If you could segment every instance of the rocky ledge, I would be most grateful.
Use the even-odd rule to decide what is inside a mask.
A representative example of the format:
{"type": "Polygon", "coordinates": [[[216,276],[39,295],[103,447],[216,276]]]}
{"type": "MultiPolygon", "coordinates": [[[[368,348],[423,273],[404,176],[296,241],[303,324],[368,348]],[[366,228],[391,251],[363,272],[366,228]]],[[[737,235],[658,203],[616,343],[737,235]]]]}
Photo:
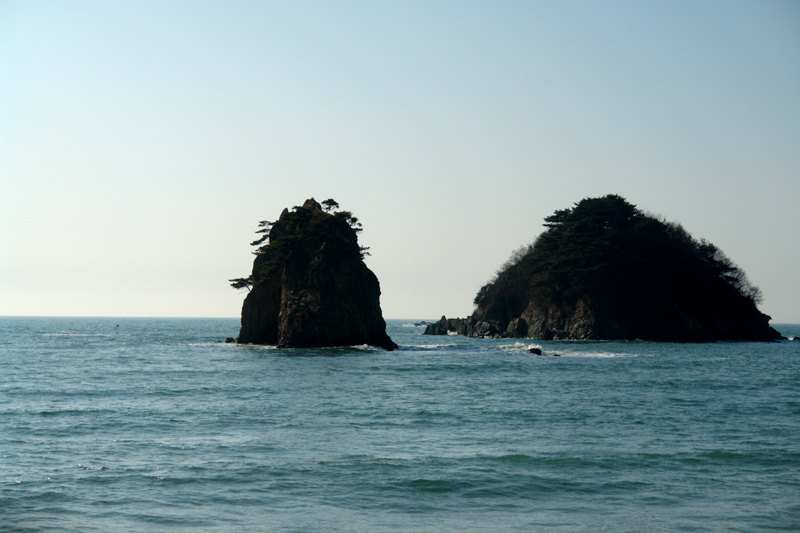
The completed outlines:
{"type": "Polygon", "coordinates": [[[293,348],[369,345],[391,350],[397,347],[387,334],[379,302],[380,288],[378,279],[363,262],[365,250],[358,245],[357,236],[360,226],[356,218],[346,211],[329,212],[339,205],[331,199],[324,202],[326,210],[312,198],[291,211],[285,209],[276,222],[263,221],[260,225],[263,236],[251,244],[259,246],[250,277],[231,280],[233,287],[251,289],[242,306],[241,329],[236,341],[240,344],[264,344],[293,348]]]}

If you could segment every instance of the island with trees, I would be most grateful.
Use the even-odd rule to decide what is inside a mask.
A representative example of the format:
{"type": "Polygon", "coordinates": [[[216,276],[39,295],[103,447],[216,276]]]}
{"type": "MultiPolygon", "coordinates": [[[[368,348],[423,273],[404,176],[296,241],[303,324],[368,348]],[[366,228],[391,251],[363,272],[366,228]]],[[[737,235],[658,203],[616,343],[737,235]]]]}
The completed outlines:
{"type": "Polygon", "coordinates": [[[518,250],[476,294],[474,312],[467,318],[442,319],[426,328],[425,334],[440,335],[451,333],[474,337],[526,337],[547,340],[644,340],[670,342],[753,341],[773,341],[782,337],[769,324],[770,317],[757,309],[762,300],[761,293],[720,249],[704,239],[696,240],[679,224],[643,212],[616,194],[603,197],[583,199],[571,208],[560,210],[545,218],[545,230],[533,243],[518,250]]]}
{"type": "Polygon", "coordinates": [[[234,340],[241,344],[262,344],[301,348],[362,345],[366,344],[391,350],[397,347],[387,334],[379,302],[380,290],[379,281],[363,260],[368,251],[358,244],[357,235],[362,225],[350,211],[334,211],[340,206],[332,199],[319,203],[312,198],[290,210],[284,209],[277,221],[261,221],[257,232],[261,236],[250,244],[258,247],[250,276],[230,280],[232,288],[249,290],[243,304],[239,336],[234,340]]]}

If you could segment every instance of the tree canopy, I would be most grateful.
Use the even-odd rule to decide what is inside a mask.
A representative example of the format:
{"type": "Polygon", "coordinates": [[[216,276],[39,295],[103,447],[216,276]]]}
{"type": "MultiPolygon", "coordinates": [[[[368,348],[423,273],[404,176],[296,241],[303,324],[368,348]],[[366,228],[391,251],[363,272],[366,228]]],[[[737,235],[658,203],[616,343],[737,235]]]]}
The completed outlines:
{"type": "Polygon", "coordinates": [[[473,303],[481,309],[502,309],[517,317],[530,302],[552,302],[572,308],[578,300],[591,301],[596,306],[629,316],[659,308],[674,307],[698,312],[710,300],[743,298],[755,305],[762,300],[761,291],[749,282],[744,272],[719,249],[708,241],[694,239],[680,224],[644,213],[619,195],[609,195],[604,197],[583,199],[571,208],[556,211],[545,219],[546,230],[531,244],[516,251],[489,282],[478,291],[473,303]]]}
{"type": "Polygon", "coordinates": [[[232,288],[249,290],[265,277],[271,275],[287,261],[292,252],[302,248],[307,250],[322,247],[324,243],[344,239],[352,244],[345,246],[328,246],[325,253],[343,253],[343,250],[354,250],[362,260],[368,254],[368,247],[357,246],[357,235],[363,228],[358,219],[349,211],[332,211],[340,206],[331,197],[319,204],[311,200],[302,206],[296,206],[290,211],[285,209],[278,221],[261,220],[255,233],[261,236],[249,244],[259,247],[252,254],[262,257],[263,261],[257,261],[259,268],[251,275],[245,278],[236,278],[228,280],[232,288]]]}

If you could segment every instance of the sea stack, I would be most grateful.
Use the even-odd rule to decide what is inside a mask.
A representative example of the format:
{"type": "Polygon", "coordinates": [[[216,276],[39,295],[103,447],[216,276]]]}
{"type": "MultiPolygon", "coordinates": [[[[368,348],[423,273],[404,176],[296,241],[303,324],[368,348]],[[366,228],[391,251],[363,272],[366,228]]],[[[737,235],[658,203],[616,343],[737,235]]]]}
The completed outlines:
{"type": "Polygon", "coordinates": [[[331,211],[339,205],[333,200],[324,201],[325,209],[312,198],[292,210],[285,209],[276,222],[263,221],[259,232],[265,234],[252,245],[265,244],[257,249],[251,277],[231,281],[234,287],[252,287],[243,304],[240,332],[236,342],[242,344],[266,344],[286,348],[296,348],[369,345],[391,350],[398,346],[387,335],[379,301],[380,289],[378,278],[363,262],[365,250],[359,246],[357,237],[360,227],[358,220],[348,211],[331,211]]]}
{"type": "Polygon", "coordinates": [[[524,337],[549,340],[645,340],[665,342],[774,341],[783,337],[769,325],[770,317],[757,309],[762,294],[723,252],[708,241],[695,239],[679,224],[644,213],[616,194],[598,198],[589,198],[545,218],[545,230],[533,243],[518,250],[478,292],[474,301],[476,308],[468,318],[445,318],[427,327],[425,334],[442,336],[451,332],[472,337],[524,337]]]}

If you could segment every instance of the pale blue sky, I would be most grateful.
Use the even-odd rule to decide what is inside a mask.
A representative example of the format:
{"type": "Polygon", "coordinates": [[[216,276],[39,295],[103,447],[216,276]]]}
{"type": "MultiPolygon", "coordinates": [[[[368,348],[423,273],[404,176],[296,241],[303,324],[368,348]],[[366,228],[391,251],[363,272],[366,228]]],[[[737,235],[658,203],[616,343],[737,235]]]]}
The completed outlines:
{"type": "Polygon", "coordinates": [[[253,236],[259,219],[275,219],[283,208],[332,197],[363,221],[362,244],[372,248],[367,263],[381,280],[383,314],[390,319],[469,315],[475,293],[514,250],[540,234],[544,217],[585,197],[616,193],[645,210],[679,221],[695,236],[707,238],[726,252],[765,293],[762,309],[777,322],[800,322],[800,3],[795,1],[711,2],[218,2],[0,2],[0,315],[238,316],[244,295],[228,287],[227,279],[249,274],[253,236]]]}

